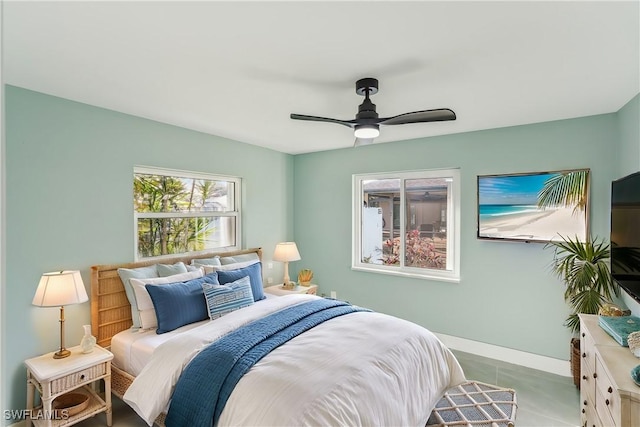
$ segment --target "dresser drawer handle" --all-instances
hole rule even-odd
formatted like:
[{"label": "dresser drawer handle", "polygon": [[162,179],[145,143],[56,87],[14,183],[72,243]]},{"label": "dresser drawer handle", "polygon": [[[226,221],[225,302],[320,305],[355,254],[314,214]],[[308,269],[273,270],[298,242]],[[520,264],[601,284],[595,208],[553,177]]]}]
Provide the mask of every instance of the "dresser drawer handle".
[{"label": "dresser drawer handle", "polygon": [[83,373],[80,377],[81,380],[84,380],[85,376]]},{"label": "dresser drawer handle", "polygon": [[587,335],[583,332],[582,334],[581,334],[583,338]]},{"label": "dresser drawer handle", "polygon": [[610,393],[612,393],[613,389],[612,391],[612,387],[609,387],[607,391]]},{"label": "dresser drawer handle", "polygon": [[584,400],[583,404],[586,406],[588,404],[587,400]]},{"label": "dresser drawer handle", "polygon": [[594,373],[593,376],[594,379],[597,378],[597,373]]},{"label": "dresser drawer handle", "polygon": [[586,411],[583,407],[582,412],[583,414],[587,412]]},{"label": "dresser drawer handle", "polygon": [[585,375],[583,375],[582,378],[583,380],[587,380],[589,378]]},{"label": "dresser drawer handle", "polygon": [[609,399],[607,399],[606,398],[605,403],[607,406],[611,404],[610,403]]},{"label": "dresser drawer handle", "polygon": [[585,358],[586,358],[586,353],[582,353],[582,357]]}]

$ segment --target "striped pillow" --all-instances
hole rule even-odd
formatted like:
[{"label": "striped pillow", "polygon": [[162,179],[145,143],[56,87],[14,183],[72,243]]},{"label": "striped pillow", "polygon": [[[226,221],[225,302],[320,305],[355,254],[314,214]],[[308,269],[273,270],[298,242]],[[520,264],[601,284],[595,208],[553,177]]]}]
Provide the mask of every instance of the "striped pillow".
[{"label": "striped pillow", "polygon": [[253,304],[254,300],[249,275],[225,285],[218,285],[206,283],[202,285],[208,309],[210,319],[214,320],[233,311]]}]

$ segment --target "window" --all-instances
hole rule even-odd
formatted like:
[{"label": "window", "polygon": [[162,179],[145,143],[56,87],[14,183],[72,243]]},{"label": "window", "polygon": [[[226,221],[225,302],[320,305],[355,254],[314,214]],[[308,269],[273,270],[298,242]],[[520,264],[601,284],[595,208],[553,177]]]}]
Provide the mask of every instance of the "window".
[{"label": "window", "polygon": [[135,167],[133,190],[135,239],[137,259],[213,249],[238,249],[240,240],[240,178],[144,167]]},{"label": "window", "polygon": [[459,281],[459,228],[460,218],[459,205],[459,169],[449,169],[357,175],[353,177],[353,269],[406,276],[453,281]]}]

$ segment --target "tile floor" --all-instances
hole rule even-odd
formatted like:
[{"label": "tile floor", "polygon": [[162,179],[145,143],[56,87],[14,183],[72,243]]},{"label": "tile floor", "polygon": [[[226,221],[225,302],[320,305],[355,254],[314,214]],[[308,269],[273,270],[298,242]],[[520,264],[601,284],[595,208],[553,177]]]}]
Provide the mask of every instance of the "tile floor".
[{"label": "tile floor", "polygon": [[460,352],[454,351],[468,379],[495,385],[500,387],[511,388],[516,391],[518,405],[515,426],[520,427],[555,427],[580,426],[579,399],[579,390],[574,386],[572,377],[565,377],[517,365]]},{"label": "tile floor", "polygon": [[[564,377],[516,365],[477,356],[462,352],[454,351],[463,368],[468,379],[482,382],[516,390],[518,406],[516,420],[516,427],[554,427],[579,426],[580,422],[579,405],[579,392],[570,377]],[[145,427],[146,425],[128,406],[118,399],[113,398],[113,427]],[[104,414],[100,414],[77,425],[81,427],[93,427],[104,426],[105,421]]]}]

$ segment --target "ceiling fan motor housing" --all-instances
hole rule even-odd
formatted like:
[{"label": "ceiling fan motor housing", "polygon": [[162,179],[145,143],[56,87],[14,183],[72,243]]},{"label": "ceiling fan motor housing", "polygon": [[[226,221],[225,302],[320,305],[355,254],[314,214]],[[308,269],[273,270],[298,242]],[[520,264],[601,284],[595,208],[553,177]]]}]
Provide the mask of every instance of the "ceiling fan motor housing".
[{"label": "ceiling fan motor housing", "polygon": [[364,120],[371,119],[372,123],[376,122],[379,116],[376,110],[376,105],[371,102],[369,96],[378,93],[378,80],[374,78],[364,78],[356,81],[356,93],[366,98],[359,106],[357,115],[356,113],[356,120]]},{"label": "ceiling fan motor housing", "polygon": [[366,96],[366,94],[373,95],[377,93],[379,88],[378,80],[374,78],[364,78],[356,81],[356,93],[361,96]]}]

